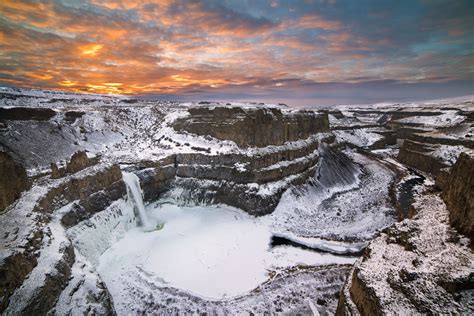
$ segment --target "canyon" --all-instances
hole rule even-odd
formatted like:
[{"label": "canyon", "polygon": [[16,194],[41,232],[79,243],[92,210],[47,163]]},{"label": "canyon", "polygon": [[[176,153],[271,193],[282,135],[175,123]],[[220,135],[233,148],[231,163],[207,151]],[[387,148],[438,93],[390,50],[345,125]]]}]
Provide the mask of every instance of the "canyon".
[{"label": "canyon", "polygon": [[195,103],[143,100],[129,97],[8,88],[0,88],[0,104],[0,312],[7,314],[215,314],[303,314],[344,315],[442,313],[472,313],[474,309],[474,288],[472,242],[474,235],[474,140],[474,98],[398,104],[344,105],[327,108],[292,108],[284,105],[234,102],[205,102]]}]

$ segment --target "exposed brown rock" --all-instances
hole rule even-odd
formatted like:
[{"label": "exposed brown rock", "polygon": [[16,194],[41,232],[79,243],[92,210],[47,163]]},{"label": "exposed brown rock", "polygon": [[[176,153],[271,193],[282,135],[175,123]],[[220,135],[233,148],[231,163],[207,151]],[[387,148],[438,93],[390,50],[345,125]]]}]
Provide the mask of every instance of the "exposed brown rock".
[{"label": "exposed brown rock", "polygon": [[27,254],[23,253],[17,253],[7,257],[0,266],[0,312],[3,312],[8,305],[8,300],[9,296],[13,293],[16,288],[21,285],[25,278],[33,269],[37,264],[37,258],[31,253]]},{"label": "exposed brown rock", "polygon": [[51,163],[51,178],[55,179],[59,178],[63,176],[60,171],[56,163]]},{"label": "exposed brown rock", "polygon": [[122,181],[122,176],[120,168],[117,164],[100,170],[95,173],[81,177],[71,177],[71,179],[53,188],[40,200],[35,208],[35,211],[50,213],[54,210],[78,199],[84,200],[99,191],[114,188],[114,185],[120,186],[116,195],[120,197],[124,195],[125,191],[125,186]]},{"label": "exposed brown rock", "polygon": [[74,153],[66,167],[66,173],[75,173],[86,168],[90,165],[90,162],[85,151],[79,151],[75,153]]},{"label": "exposed brown rock", "polygon": [[429,132],[427,133],[415,133],[410,136],[410,140],[422,143],[429,144],[440,144],[454,146],[458,145],[473,149],[474,149],[474,141],[470,139],[460,137],[456,138],[450,137],[446,137],[442,134],[435,132]]},{"label": "exposed brown rock", "polygon": [[44,284],[37,290],[35,294],[28,303],[21,311],[21,314],[28,315],[45,315],[54,305],[61,292],[66,286],[71,273],[71,267],[74,262],[75,258],[74,248],[70,242],[60,250],[60,259],[55,264],[53,268],[54,272],[47,275]]},{"label": "exposed brown rock", "polygon": [[199,135],[208,135],[221,140],[229,140],[234,141],[239,147],[263,147],[271,145],[283,145],[285,142],[308,138],[312,134],[329,131],[329,122],[327,113],[318,113],[311,111],[296,111],[290,114],[283,114],[280,109],[272,108],[249,108],[205,107],[196,107],[188,110],[191,116],[179,119],[175,123],[174,128],[179,131],[185,131]]},{"label": "exposed brown rock", "polygon": [[350,289],[351,300],[355,303],[361,315],[382,315],[380,305],[380,303],[377,298],[373,289],[369,288],[364,281],[360,279],[357,268],[355,268],[352,274],[352,283]]},{"label": "exposed brown rock", "polygon": [[445,182],[446,182],[445,188],[442,194],[442,197],[446,204],[449,211],[449,219],[451,224],[460,232],[468,236],[472,240],[474,240],[474,152],[462,153],[452,168]]},{"label": "exposed brown rock", "polygon": [[409,140],[405,140],[399,152],[398,159],[403,163],[420,170],[429,173],[433,175],[438,175],[440,172],[440,170],[449,166],[440,160],[430,155],[430,153],[432,150],[429,145],[416,142]]},{"label": "exposed brown rock", "polygon": [[71,156],[70,161],[66,165],[66,167],[60,168],[55,163],[51,163],[51,178],[55,179],[66,176],[64,175],[75,173],[88,167],[96,163],[90,159],[88,157],[85,151],[78,151]]},{"label": "exposed brown rock", "polygon": [[[302,184],[315,172],[319,157],[318,147],[320,142],[317,137],[305,141],[301,147],[289,147],[283,146],[276,148],[272,151],[253,156],[242,154],[209,155],[198,153],[190,153],[173,155],[165,158],[153,165],[147,164],[144,169],[137,172],[144,195],[144,201],[153,201],[158,199],[161,195],[175,186],[185,188],[182,198],[186,200],[197,200],[208,203],[223,203],[240,208],[251,214],[260,215],[271,213],[277,205],[283,191],[290,185]],[[283,180],[293,177],[271,195],[262,195],[254,184],[263,184]],[[326,150],[333,150],[328,147]]]},{"label": "exposed brown rock", "polygon": [[21,192],[25,190],[29,187],[29,183],[27,177],[26,171],[19,163],[15,162],[11,156],[7,153],[1,150],[0,155],[0,211],[4,210],[8,206],[20,197]]}]

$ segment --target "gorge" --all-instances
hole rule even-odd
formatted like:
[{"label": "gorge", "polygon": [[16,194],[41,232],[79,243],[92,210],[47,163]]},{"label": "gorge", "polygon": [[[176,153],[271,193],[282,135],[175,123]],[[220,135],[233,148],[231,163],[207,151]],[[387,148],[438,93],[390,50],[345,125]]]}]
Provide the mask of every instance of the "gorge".
[{"label": "gorge", "polygon": [[340,315],[394,313],[471,313],[474,309],[474,288],[472,244],[474,221],[474,147],[473,134],[474,104],[472,98],[411,104],[387,104],[331,107],[324,109],[297,108],[268,104],[203,102],[195,103],[152,101],[125,97],[9,88],[0,89],[0,250],[0,312],[7,314],[213,314],[336,314]]}]

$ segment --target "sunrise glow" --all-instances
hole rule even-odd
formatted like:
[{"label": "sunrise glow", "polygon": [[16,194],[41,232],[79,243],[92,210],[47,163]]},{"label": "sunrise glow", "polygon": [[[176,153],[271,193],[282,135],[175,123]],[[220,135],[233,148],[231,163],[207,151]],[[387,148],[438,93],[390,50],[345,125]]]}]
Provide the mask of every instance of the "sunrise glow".
[{"label": "sunrise glow", "polygon": [[474,72],[474,25],[472,1],[398,1],[394,2],[323,0],[289,1],[277,0],[244,2],[238,1],[183,1],[161,0],[137,1],[48,1],[44,2],[4,0],[0,4],[0,85],[112,93],[165,95],[178,97],[213,96],[240,98],[288,98],[310,98],[331,97],[342,88],[352,90],[355,97],[383,91],[395,96],[405,93],[425,93],[427,89],[465,92],[473,88]]}]

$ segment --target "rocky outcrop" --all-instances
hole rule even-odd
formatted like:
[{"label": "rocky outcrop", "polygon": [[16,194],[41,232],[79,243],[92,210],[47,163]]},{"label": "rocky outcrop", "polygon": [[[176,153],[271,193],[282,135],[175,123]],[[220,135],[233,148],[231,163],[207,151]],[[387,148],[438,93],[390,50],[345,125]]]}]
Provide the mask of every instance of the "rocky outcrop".
[{"label": "rocky outcrop", "polygon": [[9,315],[11,312],[26,315],[45,315],[54,305],[61,292],[67,284],[70,276],[71,276],[71,268],[75,258],[74,248],[71,243],[69,243],[63,247],[61,247],[55,255],[60,258],[56,261],[51,261],[52,267],[52,272],[46,276],[44,283],[35,290],[31,295],[27,288],[29,287],[24,285],[19,289],[19,291],[14,299],[18,299],[19,300],[12,304],[6,312]]},{"label": "rocky outcrop", "polygon": [[[8,304],[10,296],[15,292],[24,281],[26,277],[38,265],[37,251],[44,245],[48,245],[45,236],[49,236],[50,232],[44,231],[44,227],[48,224],[54,211],[72,202],[77,200],[76,205],[61,215],[60,220],[64,226],[70,227],[104,209],[113,201],[123,197],[126,191],[122,178],[121,170],[118,165],[90,167],[75,174],[61,179],[53,180],[49,183],[43,183],[29,191],[21,198],[17,207],[10,210],[2,219],[5,230],[0,246],[6,248],[8,252],[3,253],[0,263],[0,290],[1,288],[0,312],[4,311]],[[44,301],[40,304],[21,308],[30,311],[41,312],[51,308],[55,300],[67,282],[69,270],[75,257],[65,247],[64,258],[56,258],[58,274],[46,276],[44,285],[36,284],[54,297],[50,300]],[[28,221],[34,221],[26,227],[17,227],[23,225],[21,219],[27,216]],[[39,188],[45,188],[45,193],[38,196]],[[48,286],[48,282],[55,286]]]},{"label": "rocky outcrop", "polygon": [[7,153],[1,150],[0,155],[0,211],[2,211],[20,197],[21,192],[25,190],[29,187],[29,183],[25,169],[18,163],[14,161],[12,157]]},{"label": "rocky outcrop", "polygon": [[435,149],[429,144],[424,144],[409,140],[405,140],[399,152],[398,159],[403,163],[422,171],[437,176],[440,172],[440,170],[450,166],[440,160],[429,154]]},{"label": "rocky outcrop", "polygon": [[93,161],[89,159],[85,151],[78,151],[72,155],[69,161],[64,168],[59,168],[55,163],[51,163],[51,178],[58,178],[63,177],[67,174],[75,173],[88,167],[92,165]]},{"label": "rocky outcrop", "polygon": [[445,202],[449,211],[449,218],[450,222],[459,232],[468,236],[474,242],[474,152],[472,151],[467,153],[462,153],[452,168],[444,181],[444,190],[441,196]]},{"label": "rocky outcrop", "polygon": [[263,147],[271,145],[281,145],[287,142],[301,139],[305,139],[314,134],[329,131],[329,122],[327,113],[317,113],[313,111],[295,111],[284,113],[280,109],[274,108],[251,108],[229,107],[197,107],[188,109],[190,116],[178,119],[174,124],[174,128],[178,131],[184,131],[195,134],[206,136],[208,135],[221,140],[229,140],[234,141],[239,147]]},{"label": "rocky outcrop", "polygon": [[316,165],[301,173],[293,175],[276,182],[260,186],[254,183],[243,184],[230,181],[222,181],[205,180],[193,178],[178,178],[174,186],[183,190],[180,193],[179,200],[186,202],[212,204],[217,204],[221,203],[236,207],[241,209],[252,215],[259,216],[269,214],[274,211],[280,200],[282,194],[289,186],[302,184],[311,176],[316,173]]},{"label": "rocky outcrop", "polygon": [[110,167],[99,171],[93,174],[82,177],[72,177],[71,180],[54,187],[39,201],[34,210],[41,213],[50,213],[54,210],[76,200],[79,200],[75,207],[63,215],[62,220],[63,225],[67,227],[73,226],[82,220],[88,218],[92,215],[105,209],[112,202],[122,197],[127,193],[122,178],[121,170],[118,165],[113,165]]},{"label": "rocky outcrop", "polygon": [[66,167],[66,172],[69,173],[75,173],[86,168],[90,165],[90,161],[85,151],[79,151],[75,153],[74,153]]},{"label": "rocky outcrop", "polygon": [[264,215],[272,212],[277,205],[283,191],[291,185],[304,183],[315,171],[319,160],[321,143],[332,141],[333,137],[318,133],[328,130],[327,113],[319,114],[312,111],[284,111],[274,108],[258,108],[198,107],[187,109],[191,116],[179,119],[173,123],[173,128],[181,132],[188,132],[200,135],[210,135],[218,139],[236,142],[243,150],[219,154],[202,153],[198,152],[180,153],[169,156],[136,172],[140,179],[145,201],[157,200],[162,194],[177,187],[184,189],[178,198],[184,201],[196,201],[208,203],[223,203],[240,208],[254,215]]},{"label": "rocky outcrop", "polygon": [[466,240],[460,240],[448,223],[448,212],[445,205],[437,194],[428,194],[419,198],[414,206],[417,212],[413,219],[400,222],[387,229],[369,244],[362,258],[357,261],[341,292],[337,315],[347,315],[426,314],[469,314],[474,310],[471,297],[474,286],[471,263],[474,259],[474,255],[466,245]]}]

